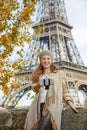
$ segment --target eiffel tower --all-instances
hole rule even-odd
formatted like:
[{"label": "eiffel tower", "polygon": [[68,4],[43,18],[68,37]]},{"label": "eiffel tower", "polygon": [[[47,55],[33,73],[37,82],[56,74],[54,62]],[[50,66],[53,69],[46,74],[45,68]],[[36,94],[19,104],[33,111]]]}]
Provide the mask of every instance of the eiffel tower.
[{"label": "eiffel tower", "polygon": [[[38,62],[38,52],[45,49],[46,50],[51,50],[54,56],[53,62],[61,69],[63,70],[66,76],[67,87],[69,88],[69,92],[73,100],[76,105],[80,104],[85,105],[83,104],[87,105],[87,68],[84,64],[77,48],[75,42],[71,33],[72,28],[73,28],[69,23],[67,17],[64,0],[40,0],[40,1],[37,6],[36,21],[33,27],[34,31],[37,27],[45,25],[45,29],[43,33],[38,34],[34,33],[33,36],[34,41],[36,41],[36,42],[32,47],[32,43],[30,44],[28,52],[27,51],[25,59],[29,59],[29,62],[23,72],[22,72],[17,76],[22,80],[24,76],[24,81],[21,85],[23,86],[16,92],[15,92],[13,97],[15,97],[12,101],[15,99],[18,101],[31,89],[31,86],[29,84],[29,77],[31,74],[33,67],[35,67]],[[2,104],[6,104],[9,106],[8,100],[5,97],[4,103],[2,100]],[[17,105],[15,104],[12,106],[14,107]],[[33,63],[32,60],[32,59],[34,59]]]}]

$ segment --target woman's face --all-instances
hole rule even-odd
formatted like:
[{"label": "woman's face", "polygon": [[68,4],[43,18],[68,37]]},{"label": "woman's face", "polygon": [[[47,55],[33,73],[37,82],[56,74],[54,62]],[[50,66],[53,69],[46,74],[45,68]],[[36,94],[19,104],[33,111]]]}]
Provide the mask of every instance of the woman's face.
[{"label": "woman's face", "polygon": [[49,68],[51,66],[52,62],[52,60],[50,56],[46,55],[44,55],[41,59],[41,65],[45,68]]}]

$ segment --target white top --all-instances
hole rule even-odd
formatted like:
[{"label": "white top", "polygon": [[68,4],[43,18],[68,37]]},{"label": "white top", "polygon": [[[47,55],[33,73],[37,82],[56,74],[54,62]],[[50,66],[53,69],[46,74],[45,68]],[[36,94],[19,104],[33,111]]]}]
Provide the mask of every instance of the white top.
[{"label": "white top", "polygon": [[46,90],[44,85],[40,90],[40,103],[45,103],[46,99],[47,89]]},{"label": "white top", "polygon": [[53,79],[53,78],[48,75],[43,75],[43,76],[39,78],[40,86],[41,86],[40,93],[40,103],[44,103],[46,100],[47,89],[45,89],[45,86],[53,85],[54,84]]}]

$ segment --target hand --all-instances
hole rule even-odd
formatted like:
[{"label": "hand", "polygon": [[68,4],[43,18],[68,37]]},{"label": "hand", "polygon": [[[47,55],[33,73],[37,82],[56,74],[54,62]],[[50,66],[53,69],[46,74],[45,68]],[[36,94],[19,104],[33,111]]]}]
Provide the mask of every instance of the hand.
[{"label": "hand", "polygon": [[32,86],[32,90],[37,93],[38,93],[39,89],[40,89],[40,85],[38,81],[36,84],[35,82]]},{"label": "hand", "polygon": [[85,107],[81,106],[75,106],[72,101],[68,100],[67,103],[71,108],[74,112],[78,113],[78,109],[81,109]]}]

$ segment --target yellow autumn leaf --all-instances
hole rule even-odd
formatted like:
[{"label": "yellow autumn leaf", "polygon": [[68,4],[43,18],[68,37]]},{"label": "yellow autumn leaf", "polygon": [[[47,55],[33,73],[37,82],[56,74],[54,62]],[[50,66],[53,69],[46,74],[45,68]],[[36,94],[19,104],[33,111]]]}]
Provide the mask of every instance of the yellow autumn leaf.
[{"label": "yellow autumn leaf", "polygon": [[[0,73],[2,76],[0,80],[1,80],[0,82],[1,88],[3,88],[4,95],[5,94],[9,96],[10,94],[10,90],[8,85],[6,84],[13,82],[11,81],[12,77],[13,79],[15,78],[15,82],[17,82],[17,84],[13,84],[15,85],[11,86],[12,90],[15,89],[19,88],[20,86],[15,77],[16,73],[17,72],[18,72],[23,69],[22,68],[23,66],[21,61],[16,61],[11,63],[8,61],[10,54],[11,56],[13,52],[15,47],[18,46],[24,48],[24,43],[25,41],[29,44],[32,38],[31,37],[29,33],[28,34],[28,29],[33,26],[33,22],[32,21],[31,16],[33,13],[35,9],[35,6],[38,0],[28,0],[30,1],[23,0],[24,7],[20,9],[21,5],[18,0],[2,0],[4,1],[0,1],[0,20],[0,45],[2,49],[2,52],[0,56],[1,60],[0,62],[0,66],[1,68]],[[20,52],[19,54],[21,56],[22,56]],[[23,37],[22,35],[23,33]],[[7,61],[9,62],[6,62]]]}]

